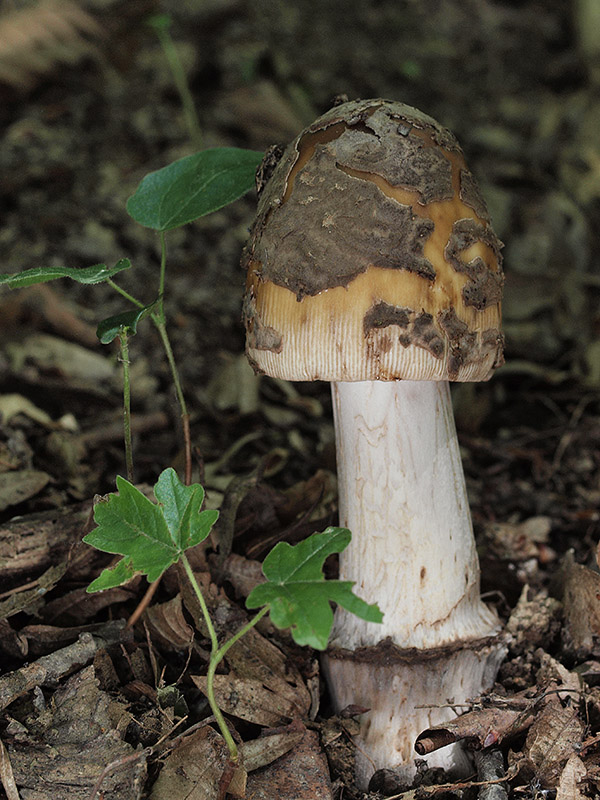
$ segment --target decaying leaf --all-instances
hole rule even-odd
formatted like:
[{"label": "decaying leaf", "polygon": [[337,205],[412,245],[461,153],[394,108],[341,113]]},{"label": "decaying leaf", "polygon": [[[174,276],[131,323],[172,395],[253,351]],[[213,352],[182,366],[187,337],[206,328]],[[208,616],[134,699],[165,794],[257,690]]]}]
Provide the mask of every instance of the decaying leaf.
[{"label": "decaying leaf", "polygon": [[[122,739],[131,718],[123,703],[114,700],[99,688],[93,667],[88,667],[73,675],[54,695],[52,703],[44,710],[21,721],[19,735],[12,738],[5,735],[4,740],[11,762],[16,783],[24,796],[36,800],[51,797],[55,800],[87,800],[105,765],[117,763],[134,754],[134,749]],[[105,800],[136,800],[140,797],[146,773],[145,756],[141,751],[138,757],[131,759],[105,775],[101,788]]]},{"label": "decaying leaf", "polygon": [[48,428],[53,428],[53,423],[51,417],[43,410],[39,408],[30,400],[21,394],[12,393],[0,395],[0,417],[4,423],[8,422],[14,417],[18,415],[22,415]]},{"label": "decaying leaf", "polygon": [[221,736],[209,726],[205,726],[183,738],[166,759],[150,796],[151,800],[172,800],[176,798],[184,798],[188,800],[217,800],[219,796],[219,787],[228,764],[229,758],[227,746]]},{"label": "decaying leaf", "polygon": [[574,650],[578,657],[600,654],[600,575],[585,566],[575,563],[573,554],[570,550],[564,557],[561,567],[561,575],[563,587],[563,603],[564,607],[566,648]]},{"label": "decaying leaf", "polygon": [[263,735],[257,739],[245,742],[239,747],[242,753],[244,766],[248,773],[270,764],[295,747],[304,739],[306,729],[303,724],[296,720],[283,730],[279,728],[276,732],[265,731]]},{"label": "decaying leaf", "polygon": [[303,718],[307,716],[311,703],[310,694],[297,668],[289,662],[281,651],[253,628],[228,651],[226,660],[234,674],[241,678],[259,681],[267,689],[282,699],[286,705],[295,706],[298,710],[297,716]]},{"label": "decaying leaf", "polygon": [[255,374],[244,354],[234,357],[230,357],[221,366],[207,388],[207,394],[214,407],[220,411],[231,409],[235,409],[242,415],[255,413],[259,406],[259,389],[260,377]]},{"label": "decaying leaf", "polygon": [[31,612],[43,602],[43,595],[54,587],[66,572],[67,566],[67,562],[62,562],[48,569],[31,585],[22,591],[16,591],[8,597],[0,602],[0,619],[5,619],[18,613],[25,611]]},{"label": "decaying leaf", "polygon": [[17,470],[19,471],[0,473],[0,511],[3,511],[12,506],[17,505],[37,495],[50,481],[50,475],[42,471],[30,469]]},{"label": "decaying leaf", "polygon": [[560,626],[559,616],[561,608],[560,602],[543,592],[539,592],[529,600],[530,590],[526,584],[523,589],[519,600],[510,617],[506,626],[507,632],[512,636],[511,647],[514,652],[530,651],[551,641]]},{"label": "decaying leaf", "polygon": [[537,712],[528,732],[524,748],[525,758],[523,766],[525,773],[530,773],[543,787],[552,788],[557,786],[566,764],[573,755],[580,750],[584,733],[584,725],[579,713],[579,707],[581,684],[579,676],[570,672],[561,664],[547,655],[544,655],[538,677],[539,684],[545,688],[537,704]]},{"label": "decaying leaf", "polygon": [[[259,725],[273,727],[286,724],[301,715],[301,710],[296,704],[264,687],[260,681],[246,678],[239,678],[233,674],[227,675],[216,675],[214,681],[214,690],[217,702],[220,708],[226,713]],[[192,680],[201,691],[206,694],[206,676],[192,676]]]},{"label": "decaying leaf", "polygon": [[245,597],[251,592],[254,587],[266,580],[263,574],[260,561],[246,558],[236,553],[230,553],[225,561],[223,565],[223,577],[231,583],[240,596]]},{"label": "decaying leaf", "polygon": [[122,641],[124,624],[121,620],[106,623],[96,632],[96,636],[86,633],[81,634],[78,641],[30,663],[25,664],[17,670],[0,675],[0,709],[4,709],[26,693],[41,686],[52,687],[77,667],[92,660],[97,652],[109,644]]},{"label": "decaying leaf", "polygon": [[118,387],[118,368],[108,357],[92,351],[77,344],[46,334],[35,333],[17,342],[9,342],[6,346],[6,352],[11,362],[12,369],[16,372],[22,369],[25,363],[35,364],[40,370],[60,375],[72,380],[95,384],[116,379]]},{"label": "decaying leaf", "polygon": [[0,658],[5,655],[13,659],[20,660],[26,657],[29,653],[29,644],[27,636],[21,631],[14,630],[7,619],[0,619]]},{"label": "decaying leaf", "polygon": [[194,637],[194,632],[192,627],[186,620],[183,614],[181,595],[179,593],[166,603],[151,605],[144,614],[152,639],[156,640],[161,646],[171,651],[182,651],[189,647]]},{"label": "decaying leaf", "polygon": [[278,798],[286,800],[331,800],[332,796],[327,760],[320,746],[318,734],[313,731],[305,730],[302,740],[286,754],[267,767],[254,771],[248,775],[247,790],[247,797],[253,800],[271,800]]},{"label": "decaying leaf", "polygon": [[585,796],[581,791],[580,787],[587,774],[587,770],[579,755],[573,754],[569,758],[562,772],[557,789],[556,800],[583,800]]},{"label": "decaying leaf", "polygon": [[0,566],[4,583],[12,586],[29,581],[32,574],[38,574],[68,558],[69,553],[74,545],[79,542],[90,513],[90,503],[83,503],[78,505],[18,518],[0,525]]},{"label": "decaying leaf", "polygon": [[522,561],[540,556],[541,548],[547,542],[552,525],[551,518],[544,516],[539,516],[530,518],[520,523],[491,523],[485,527],[485,539],[488,546],[498,558],[511,561]]}]

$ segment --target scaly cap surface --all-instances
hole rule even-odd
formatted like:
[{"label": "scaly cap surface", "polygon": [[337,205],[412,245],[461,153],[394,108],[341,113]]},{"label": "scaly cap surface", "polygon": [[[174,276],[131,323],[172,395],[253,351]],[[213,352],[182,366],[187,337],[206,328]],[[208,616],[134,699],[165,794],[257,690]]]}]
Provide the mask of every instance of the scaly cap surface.
[{"label": "scaly cap surface", "polygon": [[302,132],[286,150],[261,193],[255,224],[243,260],[248,272],[244,311],[248,356],[256,369],[272,376],[295,380],[485,380],[502,361],[500,306],[503,280],[499,240],[493,232],[485,203],[454,136],[428,116],[404,104],[382,100],[347,102],[330,110]]}]

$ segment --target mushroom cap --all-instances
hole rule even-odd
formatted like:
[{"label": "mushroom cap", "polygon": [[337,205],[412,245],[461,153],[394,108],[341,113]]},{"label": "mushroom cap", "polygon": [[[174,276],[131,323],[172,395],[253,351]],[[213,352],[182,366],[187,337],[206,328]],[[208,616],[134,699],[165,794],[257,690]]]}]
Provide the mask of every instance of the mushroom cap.
[{"label": "mushroom cap", "polygon": [[503,360],[500,310],[503,279],[499,241],[491,227],[486,206],[455,137],[426,114],[401,103],[374,99],[344,103],[327,112],[298,135],[285,151],[260,194],[257,215],[242,261],[248,272],[243,314],[247,335],[247,354],[256,371],[291,380],[363,381],[368,380],[485,380]]}]

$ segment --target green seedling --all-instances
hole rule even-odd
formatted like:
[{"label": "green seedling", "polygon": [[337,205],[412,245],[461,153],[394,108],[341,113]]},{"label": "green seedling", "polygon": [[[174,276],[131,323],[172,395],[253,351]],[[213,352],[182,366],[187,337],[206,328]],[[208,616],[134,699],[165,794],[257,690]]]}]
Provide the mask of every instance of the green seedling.
[{"label": "green seedling", "polygon": [[253,189],[255,172],[263,156],[261,152],[235,148],[213,148],[185,157],[145,176],[127,203],[127,212],[141,225],[159,233],[161,256],[155,298],[149,303],[144,303],[121,287],[114,279],[118,273],[131,267],[129,259],[123,258],[112,268],[102,264],[80,269],[68,267],[38,267],[13,274],[0,274],[0,285],[15,289],[62,278],[68,278],[84,284],[107,283],[126,300],[131,308],[98,323],[97,335],[102,343],[107,344],[118,338],[120,346],[120,358],[123,366],[125,451],[128,479],[133,480],[133,464],[129,404],[130,395],[128,337],[136,333],[138,323],[146,317],[150,318],[157,330],[167,358],[181,413],[185,446],[186,482],[191,480],[191,446],[187,406],[168,334],[164,304],[167,259],[166,232],[182,226],[225,206]]},{"label": "green seedling", "polygon": [[178,51],[170,34],[170,29],[172,22],[170,15],[166,14],[156,14],[148,19],[149,26],[155,31],[172,74],[175,85],[179,94],[186,121],[191,142],[199,150],[202,146],[202,132],[194,101]]},{"label": "green seedling", "polygon": [[[218,511],[202,510],[205,490],[198,484],[191,484],[191,444],[187,408],[167,330],[164,303],[167,253],[166,232],[226,206],[250,190],[263,153],[232,148],[217,148],[190,155],[146,176],[127,203],[127,211],[138,223],[159,233],[161,255],[156,294],[149,303],[136,298],[113,280],[120,272],[131,267],[130,260],[123,258],[113,267],[102,264],[82,269],[63,267],[39,267],[16,274],[0,274],[0,286],[20,288],[65,277],[87,284],[106,282],[129,303],[126,310],[99,323],[96,334],[104,345],[118,339],[123,367],[125,451],[128,480],[117,477],[117,492],[95,505],[94,518],[97,525],[83,540],[97,549],[122,556],[115,566],[105,570],[87,588],[92,592],[122,585],[137,574],[144,574],[150,582],[157,581],[170,565],[180,562],[196,595],[211,643],[206,695],[233,762],[237,762],[238,750],[215,699],[214,673],[230,648],[268,613],[274,625],[290,631],[296,643],[325,650],[333,622],[332,601],[369,622],[381,622],[382,614],[376,605],[369,605],[353,594],[351,581],[325,581],[322,564],[329,555],[343,551],[352,537],[347,529],[331,527],[294,546],[281,542],[267,555],[262,568],[267,581],[253,589],[246,601],[248,609],[258,609],[252,618],[227,640],[220,644],[200,588],[185,553],[206,539],[218,516]],[[169,364],[183,419],[186,461],[186,480],[183,484],[171,468],[162,472],[154,488],[155,504],[132,485],[133,467],[130,414],[129,338],[147,316],[158,331]]]},{"label": "green seedling", "polygon": [[263,571],[266,581],[253,589],[245,602],[248,609],[259,609],[255,615],[224,643],[219,643],[204,597],[185,552],[207,538],[219,514],[214,510],[201,510],[205,492],[199,484],[183,485],[173,469],[165,469],[154,486],[155,504],[124,478],[117,478],[118,493],[96,504],[94,514],[97,527],[83,539],[98,550],[123,556],[112,568],[105,569],[87,589],[91,592],[119,586],[137,574],[144,574],[151,582],[158,579],[168,567],[180,560],[198,600],[211,643],[211,652],[207,675],[207,698],[233,762],[237,762],[238,750],[216,701],[214,690],[214,678],[217,667],[231,647],[268,613],[275,627],[289,630],[296,643],[322,650],[326,648],[333,621],[332,600],[366,621],[381,623],[382,615],[377,605],[369,605],[352,593],[352,581],[324,580],[323,565],[327,556],[343,551],[350,541],[351,535],[347,529],[330,527],[321,533],[316,533],[294,546],[281,542],[274,547],[264,560]]}]

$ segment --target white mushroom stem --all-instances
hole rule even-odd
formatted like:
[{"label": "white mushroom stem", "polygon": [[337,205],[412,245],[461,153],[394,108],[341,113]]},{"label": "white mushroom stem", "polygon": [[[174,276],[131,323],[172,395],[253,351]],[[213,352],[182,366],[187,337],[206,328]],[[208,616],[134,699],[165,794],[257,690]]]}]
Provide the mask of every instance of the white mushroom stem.
[{"label": "white mushroom stem", "polygon": [[[361,768],[362,785],[375,768],[397,767],[407,776],[414,772],[414,740],[421,731],[456,714],[446,704],[477,696],[492,683],[504,652],[493,637],[499,628],[496,616],[479,598],[479,567],[447,382],[408,381],[332,383],[339,481],[340,524],[352,530],[352,541],[340,557],[340,579],[356,581],[355,592],[368,602],[377,602],[384,614],[383,625],[366,622],[338,608],[326,667],[338,709],[354,704],[372,709],[362,717],[361,748],[367,756]],[[455,748],[443,748],[441,763],[448,768],[461,759]]]}]

